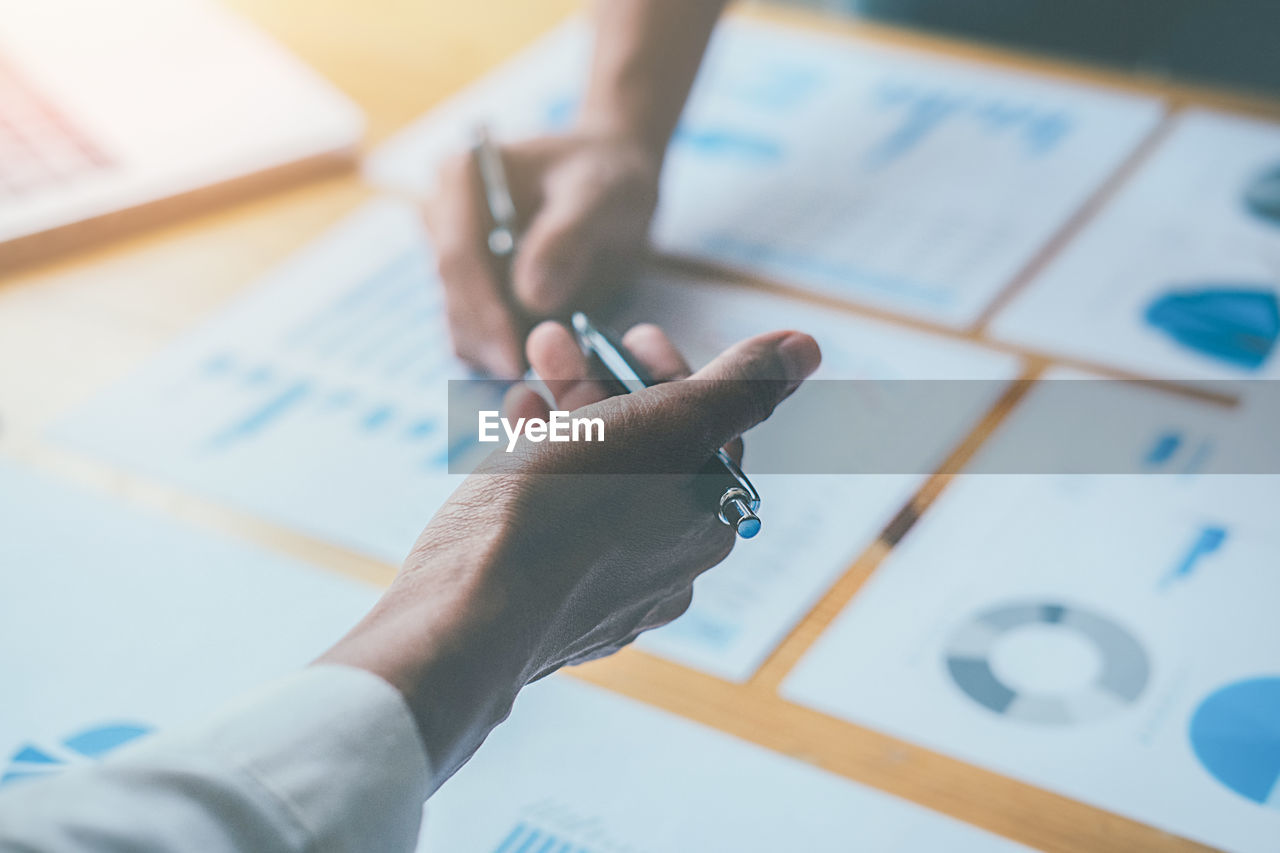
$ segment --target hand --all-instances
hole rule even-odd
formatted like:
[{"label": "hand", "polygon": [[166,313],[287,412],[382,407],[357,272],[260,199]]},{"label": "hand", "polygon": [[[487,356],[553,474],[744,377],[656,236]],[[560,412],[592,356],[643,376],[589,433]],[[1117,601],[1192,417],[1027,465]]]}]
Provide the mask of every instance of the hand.
[{"label": "hand", "polygon": [[[425,528],[399,576],[368,617],[322,659],[370,669],[400,689],[416,715],[439,782],[460,766],[508,711],[520,687],[561,667],[607,654],[631,642],[640,632],[677,618],[689,604],[693,579],[729,554],[735,538],[689,473],[617,474],[618,470],[694,471],[717,450],[766,417],[815,369],[821,357],[814,339],[793,331],[761,335],[732,347],[692,377],[609,399],[597,382],[584,379],[588,367],[567,329],[546,322],[529,337],[528,358],[555,396],[558,408],[605,420],[605,442],[522,444],[513,455],[497,451],[479,472],[471,475]],[[689,373],[683,360],[656,326],[639,326],[630,331],[623,341],[658,378],[677,379]],[[517,388],[507,397],[509,417],[546,416],[547,405],[528,389]]]},{"label": "hand", "polygon": [[462,153],[446,162],[438,176],[436,191],[426,209],[426,221],[436,250],[454,349],[459,357],[502,378],[518,378],[524,371],[523,342],[532,320],[561,314],[569,307],[589,311],[623,283],[645,245],[648,226],[656,204],[662,153],[628,136],[581,130],[569,135],[540,138],[502,147],[502,153],[523,233],[507,283],[488,255],[485,242],[491,224],[475,164],[470,156]]}]

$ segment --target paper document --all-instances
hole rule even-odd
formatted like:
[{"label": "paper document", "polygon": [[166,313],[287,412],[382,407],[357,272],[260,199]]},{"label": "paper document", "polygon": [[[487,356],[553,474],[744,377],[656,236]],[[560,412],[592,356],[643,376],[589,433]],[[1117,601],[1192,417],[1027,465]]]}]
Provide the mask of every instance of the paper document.
[{"label": "paper document", "polygon": [[[376,592],[364,586],[125,507],[10,464],[0,464],[0,563],[8,569],[6,595],[0,598],[0,646],[8,700],[0,708],[0,788],[95,760],[151,730],[190,723],[242,691],[304,665],[346,631],[370,607]],[[422,845],[425,851],[515,851],[528,840],[573,842],[573,850],[698,851],[729,845],[740,850],[846,850],[851,837],[877,850],[1018,850],[1023,848],[943,816],[635,703],[562,678],[528,688],[511,719],[498,728],[474,760],[430,801]],[[664,820],[651,819],[659,802]]]},{"label": "paper document", "polygon": [[8,463],[0,463],[0,564],[5,570],[5,592],[0,598],[0,672],[4,673],[5,700],[0,707],[0,788],[25,776],[55,772],[153,730],[191,722],[245,691],[304,666],[344,635],[378,598],[373,588],[137,510]]},{"label": "paper document", "polygon": [[[746,467],[780,445],[804,439],[806,418],[832,418],[824,406],[834,398],[865,397],[865,410],[872,415],[894,395],[911,394],[910,380],[997,380],[968,383],[971,393],[933,419],[917,424],[912,438],[924,458],[939,466],[993,404],[1020,366],[1016,359],[968,344],[801,305],[743,289],[676,279],[669,282],[644,282],[620,309],[619,326],[651,320],[662,325],[696,365],[704,363],[734,340],[779,328],[795,328],[815,335],[823,350],[823,364],[813,378],[746,439]],[[745,681],[921,486],[926,477],[920,473],[836,474],[751,473],[763,500],[761,536],[739,544],[726,561],[697,580],[691,611],[670,626],[642,635],[637,646],[730,680]],[[814,385],[834,380],[862,380],[867,385],[834,394]],[[859,441],[874,447],[872,436],[859,435]]]},{"label": "paper document", "polygon": [[290,260],[213,321],[178,342],[54,431],[72,444],[157,477],[166,478],[314,536],[399,563],[426,522],[461,478],[447,476],[446,380],[469,375],[450,355],[441,295],[415,213],[406,206],[386,202],[366,208]]},{"label": "paper document", "polygon": [[[1273,851],[1280,832],[1280,629],[1275,614],[1280,578],[1274,568],[1280,541],[1273,514],[1280,503],[1280,477],[1197,475],[1197,460],[1215,452],[1215,438],[1230,419],[1229,410],[1116,382],[1117,401],[1146,393],[1165,397],[1144,409],[1151,417],[1117,441],[1147,459],[1150,476],[961,476],[950,484],[784,682],[785,697],[1210,845],[1238,851]],[[1035,435],[1041,391],[1035,389],[991,440],[991,449]]]},{"label": "paper document", "polygon": [[[307,249],[208,325],[185,338],[55,429],[67,443],[105,459],[190,488],[287,526],[392,562],[401,561],[421,529],[461,478],[447,473],[446,379],[469,374],[451,355],[433,263],[415,209],[396,201],[367,206]],[[912,495],[922,475],[875,477],[759,477],[767,505],[764,534],[738,548],[725,564],[699,582],[694,608],[678,624],[641,641],[644,647],[727,678],[744,679]],[[825,350],[823,376],[868,379],[949,378],[1009,379],[1019,371],[1016,359],[973,346],[811,308],[777,297],[680,280],[640,282],[617,319],[661,322],[697,364],[749,334],[787,327],[812,330]],[[1001,385],[991,382],[989,392],[927,424],[920,438],[941,460],[995,401]],[[755,448],[787,436],[763,432]]]},{"label": "paper document", "polygon": [[821,771],[699,725],[569,679],[554,678],[524,690],[510,719],[496,730],[477,754],[429,803],[419,849],[425,853],[540,853],[702,853],[706,851],[794,851],[842,853],[852,849],[882,851],[1019,851],[1027,848],[899,799]]},{"label": "paper document", "polygon": [[[653,238],[661,250],[709,260],[753,273],[956,327],[969,326],[1155,127],[1163,111],[1157,101],[959,62],[730,19],[719,26],[668,155]],[[487,120],[507,139],[563,130],[572,122],[587,71],[591,37],[584,22],[572,22],[390,140],[366,164],[371,179],[393,189],[424,192],[443,153],[462,149],[476,121]]]},{"label": "paper document", "polygon": [[1280,124],[1196,110],[1181,114],[1169,134],[1140,169],[1077,238],[993,320],[992,336],[1031,348],[1082,359],[1157,378],[1192,380],[1244,378],[1280,378],[1280,204]]}]

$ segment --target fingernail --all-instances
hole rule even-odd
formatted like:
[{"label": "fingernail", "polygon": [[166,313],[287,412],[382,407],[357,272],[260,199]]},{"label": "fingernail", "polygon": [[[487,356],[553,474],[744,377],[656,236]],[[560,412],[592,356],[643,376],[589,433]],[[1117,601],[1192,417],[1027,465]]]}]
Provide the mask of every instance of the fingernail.
[{"label": "fingernail", "polygon": [[784,366],[787,378],[794,379],[802,379],[812,373],[818,366],[821,360],[821,352],[815,340],[807,334],[792,333],[778,343],[778,351]]}]

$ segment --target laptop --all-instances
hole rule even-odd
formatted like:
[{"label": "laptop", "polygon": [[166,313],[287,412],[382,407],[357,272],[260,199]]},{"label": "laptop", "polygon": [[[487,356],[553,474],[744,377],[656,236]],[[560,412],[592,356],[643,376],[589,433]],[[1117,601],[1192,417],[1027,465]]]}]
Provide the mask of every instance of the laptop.
[{"label": "laptop", "polygon": [[127,229],[156,222],[247,191],[258,191],[352,161],[364,128],[362,114],[350,100],[247,22],[207,0],[0,0],[0,270]]}]

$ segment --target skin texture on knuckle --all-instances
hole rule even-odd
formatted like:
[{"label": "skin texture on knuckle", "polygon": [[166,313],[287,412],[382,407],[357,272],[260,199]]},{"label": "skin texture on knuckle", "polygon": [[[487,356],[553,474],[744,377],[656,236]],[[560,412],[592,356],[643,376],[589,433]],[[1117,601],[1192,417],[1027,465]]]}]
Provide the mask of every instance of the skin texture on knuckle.
[{"label": "skin texture on knuckle", "polygon": [[515,292],[523,307],[537,315],[548,315],[562,309],[569,299],[592,282],[615,275],[644,248],[649,221],[657,204],[658,169],[614,140],[601,142],[587,138],[574,141],[556,162],[546,168],[541,195],[542,208],[526,234],[525,254],[516,261]]}]

